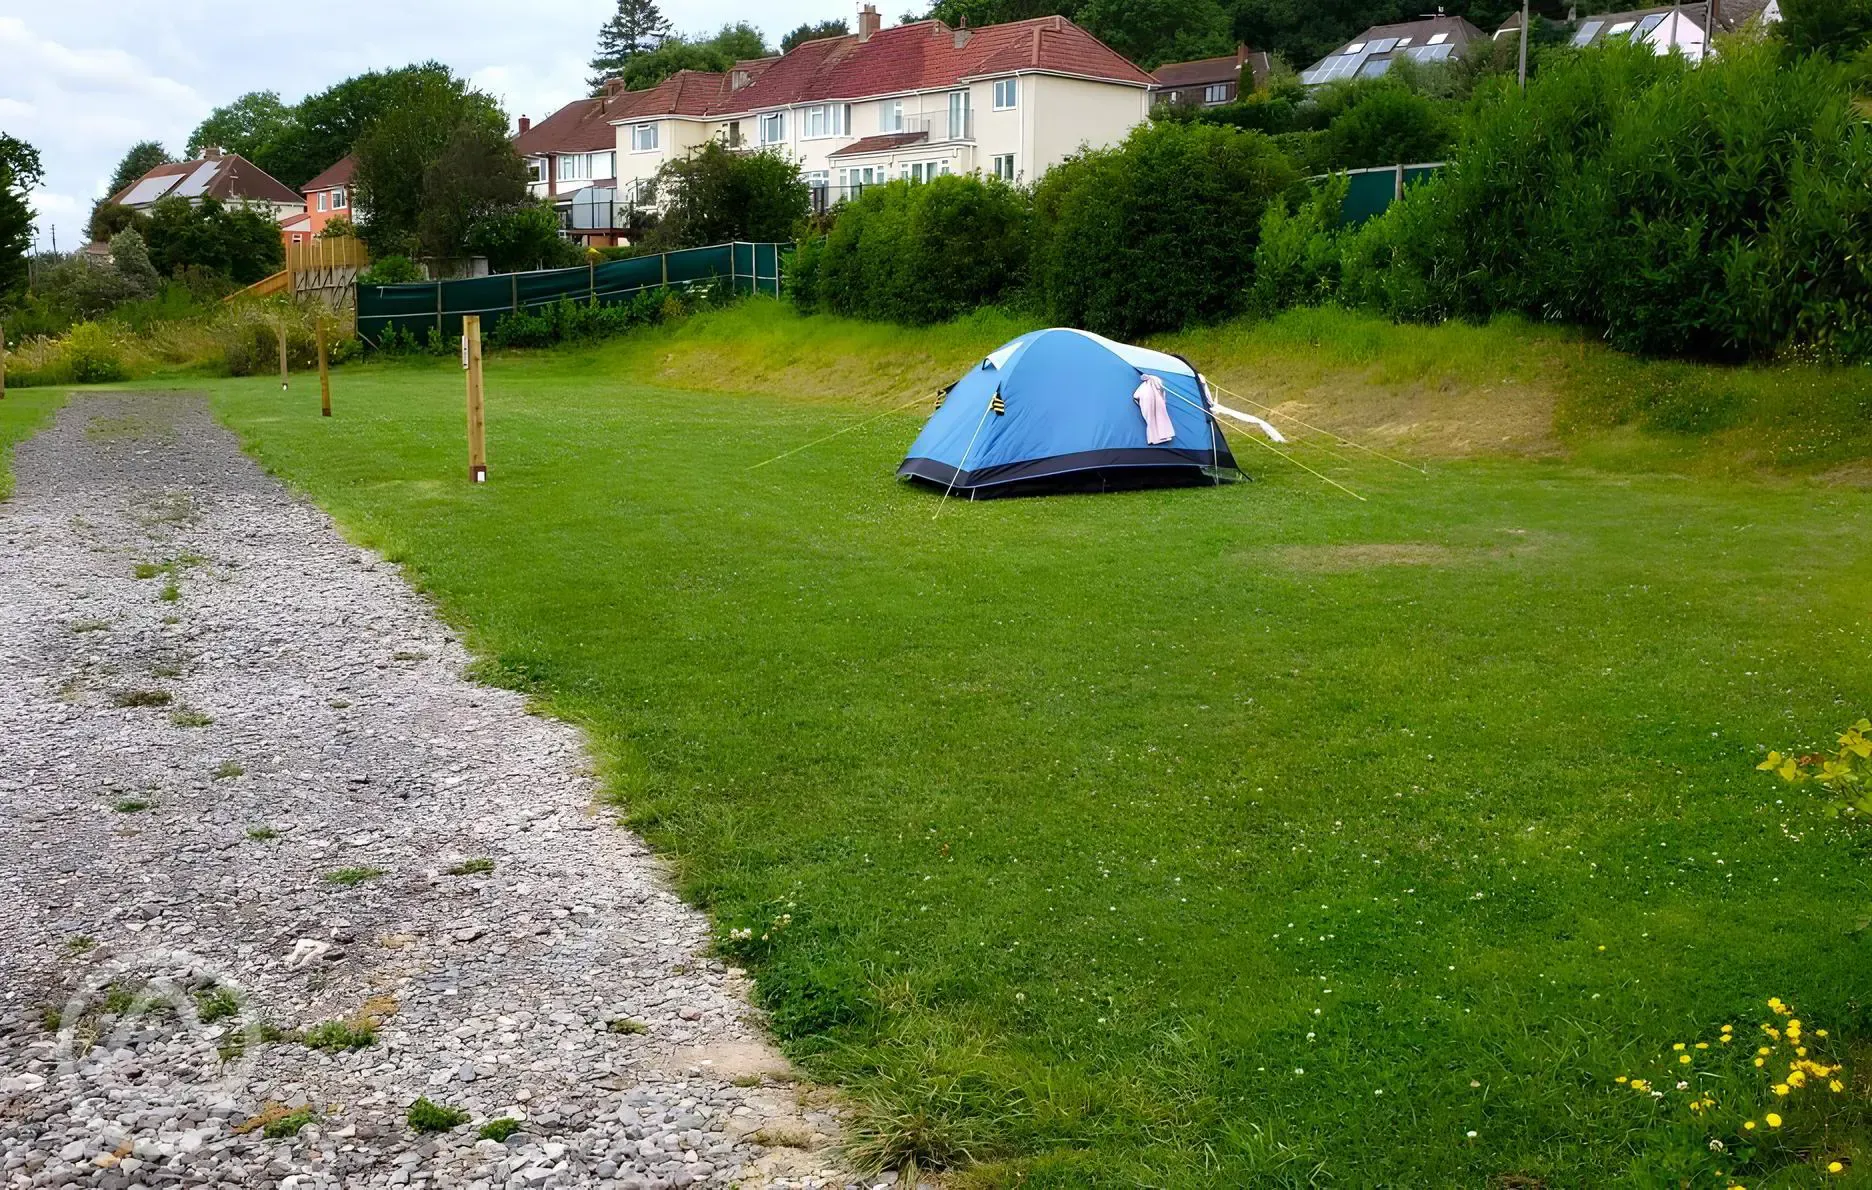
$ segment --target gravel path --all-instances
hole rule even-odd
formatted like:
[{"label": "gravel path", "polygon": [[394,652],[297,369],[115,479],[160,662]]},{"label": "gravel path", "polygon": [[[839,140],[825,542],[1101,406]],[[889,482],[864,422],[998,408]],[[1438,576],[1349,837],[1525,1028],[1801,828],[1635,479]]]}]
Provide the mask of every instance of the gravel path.
[{"label": "gravel path", "polygon": [[[0,509],[0,991],[0,1186],[512,1187],[848,1184],[829,1164],[838,1123],[825,1098],[792,1082],[748,1004],[743,974],[706,956],[707,920],[672,895],[653,855],[599,809],[578,734],[527,712],[523,698],[466,681],[467,654],[389,565],[341,540],[326,517],[263,475],[193,397],[77,396],[48,429],[16,452],[17,495]],[[419,1134],[406,1116],[419,1097],[464,1113],[461,1126]],[[505,1141],[476,1138],[482,1124],[514,1120]]]}]

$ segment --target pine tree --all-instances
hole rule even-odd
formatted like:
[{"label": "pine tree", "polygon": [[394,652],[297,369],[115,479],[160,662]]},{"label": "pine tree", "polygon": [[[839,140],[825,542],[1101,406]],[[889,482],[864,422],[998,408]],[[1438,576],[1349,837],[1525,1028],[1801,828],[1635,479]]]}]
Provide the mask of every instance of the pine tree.
[{"label": "pine tree", "polygon": [[633,57],[656,49],[671,33],[670,25],[653,0],[618,0],[617,12],[599,31],[597,56],[589,63],[595,75],[589,80],[594,92],[600,91],[608,79],[618,76]]}]

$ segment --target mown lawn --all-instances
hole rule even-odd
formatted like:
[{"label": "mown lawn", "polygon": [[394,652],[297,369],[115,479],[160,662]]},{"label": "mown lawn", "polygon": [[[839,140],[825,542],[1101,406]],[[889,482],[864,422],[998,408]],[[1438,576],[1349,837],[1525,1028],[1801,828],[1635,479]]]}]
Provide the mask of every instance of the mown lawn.
[{"label": "mown lawn", "polygon": [[[1670,1046],[1735,1023],[1752,1046],[1767,996],[1785,997],[1842,1052],[1871,1038],[1868,867],[1847,834],[1753,767],[1767,748],[1822,740],[1872,707],[1872,496],[1850,486],[1652,471],[1628,448],[1614,471],[1549,458],[1439,461],[1426,478],[1376,460],[1306,456],[1370,498],[1361,504],[1244,445],[1256,481],[1213,489],[947,505],[891,476],[923,413],[908,410],[756,471],[750,465],[889,407],[926,357],[964,362],[1005,327],[826,340],[822,382],[730,396],[645,384],[663,344],[494,360],[488,374],[489,485],[467,485],[460,370],[443,361],[340,372],[332,421],[318,418],[315,389],[283,395],[265,379],[216,385],[216,409],[269,468],[308,491],[361,540],[387,551],[464,628],[490,679],[522,687],[590,729],[627,817],[677,860],[686,892],[714,913],[724,948],[747,959],[791,1053],[869,1106],[863,1133],[893,1154],[978,1165],[973,1178],[996,1185],[1658,1185],[1684,1161],[1702,1186],[1727,1171],[1749,1186],[1853,1182],[1862,1155],[1872,1047],[1850,1060],[1846,1095],[1786,1101],[1787,1130],[1751,1158],[1708,1150],[1754,1109],[1730,1079],[1708,1121],[1612,1081],[1665,1067]],[[867,367],[897,386],[886,403],[863,385]]]}]

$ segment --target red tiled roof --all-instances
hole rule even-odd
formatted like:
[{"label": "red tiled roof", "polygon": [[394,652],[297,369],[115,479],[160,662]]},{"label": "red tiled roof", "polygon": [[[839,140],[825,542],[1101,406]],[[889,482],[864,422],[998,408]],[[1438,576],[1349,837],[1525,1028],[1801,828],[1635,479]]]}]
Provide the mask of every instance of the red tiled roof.
[{"label": "red tiled roof", "polygon": [[927,131],[875,135],[864,138],[830,153],[828,157],[840,157],[887,151],[927,140],[929,135]]},{"label": "red tiled roof", "polygon": [[[110,198],[112,203],[119,203],[143,181],[153,178],[193,175],[198,167],[213,163],[217,167],[206,187],[193,197],[212,197],[224,202],[246,200],[293,205],[303,204],[302,196],[284,185],[238,154],[225,154],[217,158],[202,158],[185,162],[168,163],[154,168]],[[179,181],[170,188],[171,192],[182,185]]]},{"label": "red tiled roof", "polygon": [[1179,87],[1236,81],[1243,63],[1235,54],[1214,58],[1167,64],[1158,67],[1153,73],[1156,83],[1164,87]]},{"label": "red tiled roof", "polygon": [[1025,71],[1068,74],[1148,88],[1153,78],[1068,19],[1055,16],[958,31],[935,19],[883,29],[864,42],[854,35],[805,42],[766,68],[748,87],[725,93],[708,114],[727,115],[820,100],[853,100],[912,91],[944,89],[968,79]]},{"label": "red tiled roof", "polygon": [[357,162],[353,156],[348,155],[309,181],[301,188],[303,193],[310,193],[321,190],[328,190],[350,185],[354,177]]},{"label": "red tiled roof", "polygon": [[[636,91],[624,90],[614,85],[604,96],[577,100],[513,138],[514,149],[523,157],[565,152],[605,151],[616,147],[617,134],[612,123],[665,115],[704,116],[732,86],[730,74],[682,70],[652,87]],[[737,63],[735,69],[759,77],[769,59]]]}]

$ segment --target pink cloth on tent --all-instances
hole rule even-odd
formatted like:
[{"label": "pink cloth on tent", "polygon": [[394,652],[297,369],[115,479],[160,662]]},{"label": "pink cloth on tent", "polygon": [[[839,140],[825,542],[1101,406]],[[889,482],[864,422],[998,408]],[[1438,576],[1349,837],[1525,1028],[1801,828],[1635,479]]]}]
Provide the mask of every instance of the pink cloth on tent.
[{"label": "pink cloth on tent", "polygon": [[1168,413],[1166,392],[1160,379],[1156,375],[1145,374],[1142,382],[1134,392],[1134,398],[1146,423],[1148,444],[1155,446],[1171,441],[1176,433]]}]

